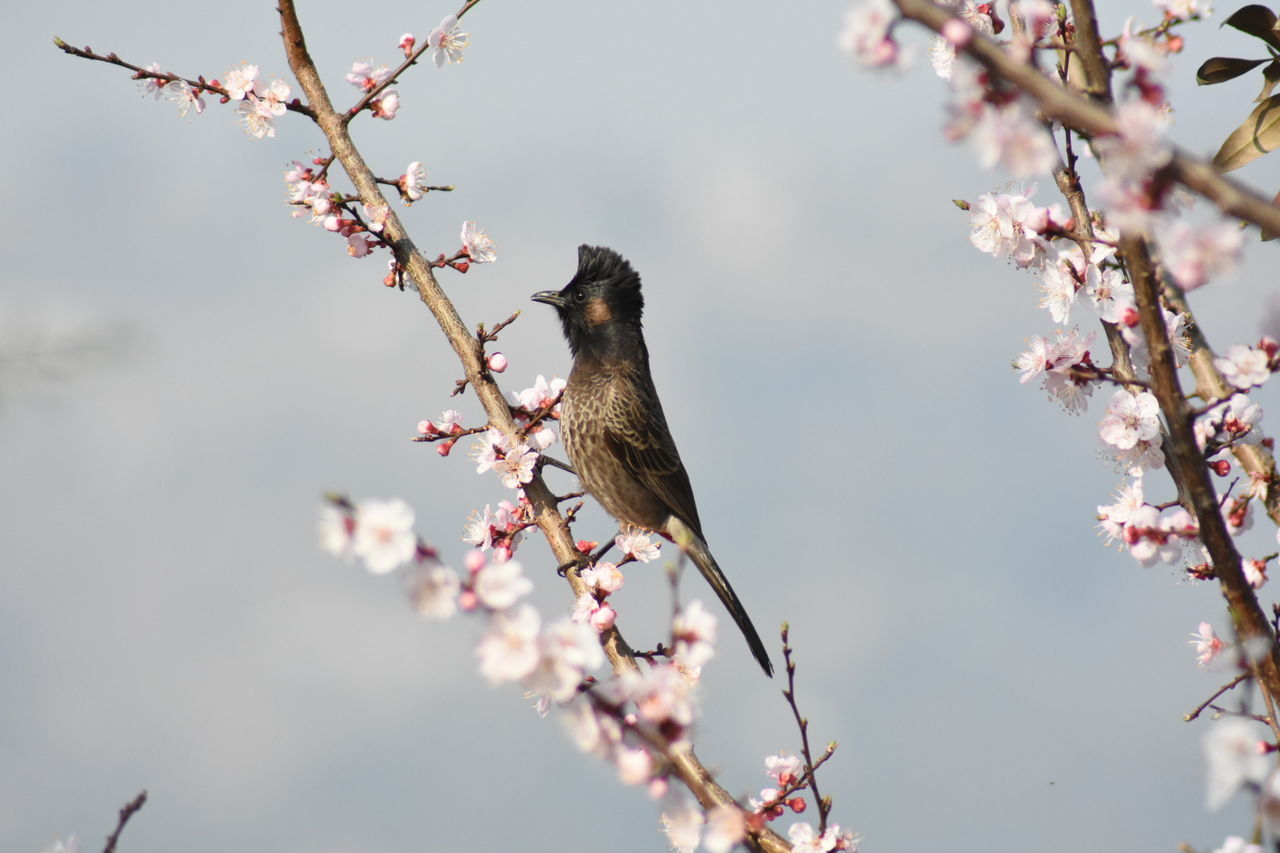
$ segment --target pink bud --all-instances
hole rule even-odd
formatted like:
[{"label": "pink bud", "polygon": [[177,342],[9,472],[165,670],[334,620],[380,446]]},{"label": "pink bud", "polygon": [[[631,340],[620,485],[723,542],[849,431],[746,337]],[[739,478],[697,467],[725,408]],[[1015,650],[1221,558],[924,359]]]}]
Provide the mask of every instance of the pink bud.
[{"label": "pink bud", "polygon": [[1231,467],[1230,462],[1224,459],[1220,459],[1209,462],[1209,467],[1219,476],[1225,477],[1230,473]]},{"label": "pink bud", "polygon": [[467,553],[464,559],[464,566],[469,573],[475,573],[485,566],[486,560],[484,553],[479,549],[473,549]]},{"label": "pink bud", "polygon": [[434,426],[430,420],[423,420],[418,423],[417,429],[419,434],[424,435],[431,435],[435,430]]},{"label": "pink bud", "polygon": [[474,610],[478,605],[478,597],[473,590],[463,590],[459,596],[459,605],[460,609],[466,612]]},{"label": "pink bud", "polygon": [[972,40],[973,29],[964,21],[958,18],[952,18],[945,22],[941,30],[941,35],[949,42],[957,48],[963,48]]},{"label": "pink bud", "polygon": [[654,777],[649,784],[649,794],[651,798],[657,800],[665,797],[669,789],[669,783],[665,777]]},{"label": "pink bud", "polygon": [[607,603],[603,603],[592,615],[590,620],[592,625],[598,632],[603,632],[614,626],[617,616],[616,611]]},{"label": "pink bud", "polygon": [[1121,318],[1121,322],[1128,328],[1134,328],[1139,324],[1140,320],[1138,312],[1135,308],[1130,307],[1125,310]]},{"label": "pink bud", "polygon": [[450,453],[456,443],[456,439],[450,439],[437,446],[436,452],[443,457],[447,457]]},{"label": "pink bud", "polygon": [[803,797],[795,797],[786,801],[786,805],[796,814],[801,814],[807,809],[807,803]]},{"label": "pink bud", "polygon": [[490,370],[496,373],[502,373],[507,369],[508,361],[504,354],[500,352],[496,352],[488,357],[488,366]]},{"label": "pink bud", "polygon": [[401,37],[398,45],[407,57],[412,54],[415,43],[415,37],[410,33],[404,33]]}]

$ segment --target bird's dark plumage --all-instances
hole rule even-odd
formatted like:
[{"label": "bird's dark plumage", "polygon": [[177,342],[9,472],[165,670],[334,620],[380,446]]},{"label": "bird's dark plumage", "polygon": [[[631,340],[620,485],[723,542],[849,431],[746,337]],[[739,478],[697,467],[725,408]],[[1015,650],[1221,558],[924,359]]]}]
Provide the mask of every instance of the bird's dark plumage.
[{"label": "bird's dark plumage", "polygon": [[537,292],[532,299],[555,306],[574,360],[562,403],[562,431],[567,452],[583,486],[620,523],[660,533],[681,542],[745,636],[751,651],[766,673],[772,676],[772,664],[764,645],[728,581],[711,554],[704,540],[689,479],[670,433],[652,378],[641,323],[643,308],[640,279],[628,262],[611,249],[584,245],[580,247],[578,272],[562,290]]}]

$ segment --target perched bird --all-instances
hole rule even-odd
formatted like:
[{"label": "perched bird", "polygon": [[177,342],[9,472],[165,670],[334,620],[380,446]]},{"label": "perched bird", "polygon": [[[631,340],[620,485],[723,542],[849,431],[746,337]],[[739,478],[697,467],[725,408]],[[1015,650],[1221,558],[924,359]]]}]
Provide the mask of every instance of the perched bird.
[{"label": "perched bird", "polygon": [[581,245],[577,273],[562,290],[537,292],[531,298],[556,308],[574,360],[562,402],[561,424],[566,451],[582,485],[620,524],[653,531],[684,545],[688,554],[738,625],[758,663],[770,677],[774,668],[765,647],[744,608],[705,543],[690,482],[670,432],[650,373],[649,358],[642,330],[643,301],[640,277],[626,260],[609,248]]}]

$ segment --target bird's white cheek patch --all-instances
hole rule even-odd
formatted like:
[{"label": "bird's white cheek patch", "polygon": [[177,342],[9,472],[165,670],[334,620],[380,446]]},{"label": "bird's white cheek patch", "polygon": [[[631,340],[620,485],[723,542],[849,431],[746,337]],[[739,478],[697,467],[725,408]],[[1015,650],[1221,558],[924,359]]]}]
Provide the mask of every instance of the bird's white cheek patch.
[{"label": "bird's white cheek patch", "polygon": [[586,304],[584,314],[587,323],[591,326],[597,326],[612,321],[612,313],[606,301],[599,297],[593,297]]}]

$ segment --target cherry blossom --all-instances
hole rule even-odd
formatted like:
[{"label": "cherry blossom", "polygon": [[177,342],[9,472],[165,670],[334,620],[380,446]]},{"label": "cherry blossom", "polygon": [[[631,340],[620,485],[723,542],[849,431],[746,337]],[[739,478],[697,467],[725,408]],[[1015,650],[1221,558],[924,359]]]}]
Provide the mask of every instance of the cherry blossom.
[{"label": "cherry blossom", "polygon": [[503,485],[509,488],[518,488],[522,485],[531,481],[533,477],[535,466],[539,457],[538,452],[523,444],[519,444],[507,450],[502,458],[495,461],[493,465],[494,470],[499,474]]},{"label": "cherry blossom", "polygon": [[712,853],[728,853],[744,840],[746,833],[746,823],[745,816],[739,808],[733,805],[726,804],[712,808],[707,812],[705,829],[702,842],[704,849]]},{"label": "cherry blossom", "polygon": [[251,63],[229,71],[223,78],[223,88],[231,100],[242,100],[249,94],[254,92],[257,85],[257,77],[259,73],[259,67]]},{"label": "cherry blossom", "polygon": [[1123,537],[1123,529],[1135,511],[1144,505],[1143,482],[1142,478],[1135,478],[1129,484],[1123,485],[1116,491],[1116,500],[1112,505],[1097,506],[1099,525],[1110,543]]},{"label": "cherry blossom", "polygon": [[488,630],[478,644],[476,650],[481,674],[492,684],[521,680],[531,673],[538,664],[540,656],[538,640],[540,618],[536,610],[529,605],[525,604],[516,609],[497,612],[491,618]]},{"label": "cherry blossom", "polygon": [[620,534],[615,538],[615,545],[622,553],[644,563],[651,562],[660,558],[660,544],[652,542],[648,533],[636,529],[626,533]]},{"label": "cherry blossom", "polygon": [[1159,405],[1153,394],[1144,391],[1134,395],[1122,389],[1115,392],[1108,406],[1107,412],[1099,426],[1099,434],[1104,442],[1122,450],[1133,448],[1141,440],[1153,440],[1160,432]]},{"label": "cherry blossom", "polygon": [[463,53],[469,42],[469,34],[458,32],[458,20],[456,16],[450,14],[442,20],[439,26],[430,33],[428,43],[432,51],[432,59],[437,67],[442,67],[447,64],[460,63],[464,60]]},{"label": "cherry blossom", "polygon": [[714,655],[714,645],[716,638],[716,618],[696,599],[679,611],[674,619],[672,631],[675,641],[675,654],[680,661],[689,666],[698,667],[709,661]]},{"label": "cherry blossom", "polygon": [[1227,382],[1239,389],[1244,390],[1265,383],[1271,374],[1268,353],[1262,349],[1256,349],[1240,345],[1233,345],[1228,350],[1225,357],[1214,358],[1214,364]]},{"label": "cherry blossom", "polygon": [[347,74],[345,80],[366,93],[374,89],[388,78],[391,72],[386,66],[375,68],[369,62],[359,61],[353,63],[351,72]]},{"label": "cherry blossom", "polygon": [[891,36],[891,29],[897,17],[896,9],[889,0],[864,0],[846,12],[845,24],[838,37],[839,48],[863,65],[884,67],[898,65],[905,61],[902,52]]},{"label": "cherry blossom", "polygon": [[417,537],[413,530],[415,519],[413,509],[401,499],[385,500],[365,500],[356,504],[354,515],[353,554],[364,561],[366,567],[372,574],[386,574],[413,559],[417,550]]},{"label": "cherry blossom", "polygon": [[433,565],[417,565],[411,568],[405,579],[406,590],[418,613],[425,617],[442,620],[453,616],[458,608],[458,597],[461,585],[459,577],[454,570],[437,562]]},{"label": "cherry blossom", "polygon": [[930,61],[937,75],[944,79],[950,79],[956,56],[956,47],[962,47],[971,40],[974,30],[988,36],[995,32],[990,10],[990,5],[986,5],[987,12],[979,11],[979,6],[972,0],[965,0],[958,9],[959,18],[948,21],[949,28],[942,34],[934,37],[930,49]]},{"label": "cherry blossom", "polygon": [[1266,778],[1272,762],[1258,750],[1260,728],[1256,724],[1240,717],[1228,716],[1214,722],[1204,736],[1203,747],[1208,766],[1207,781],[1207,804],[1209,809],[1215,811],[1223,806],[1242,785],[1249,783],[1260,783]]},{"label": "cherry blossom", "polygon": [[369,104],[372,115],[376,118],[387,120],[394,119],[400,106],[400,99],[397,91],[392,88],[381,93],[379,97]]},{"label": "cherry blossom", "polygon": [[481,603],[494,610],[504,610],[513,606],[519,598],[532,592],[533,584],[523,573],[521,564],[513,559],[502,562],[489,562],[475,574],[473,581],[474,590]]},{"label": "cherry blossom", "polygon": [[[145,77],[137,81],[137,85],[140,92],[144,97],[150,93],[157,101],[163,96],[168,81],[157,77]],[[146,67],[146,71],[156,74],[160,74],[164,73],[159,64],[154,62]]]},{"label": "cherry blossom", "polygon": [[575,696],[582,685],[586,671],[599,667],[605,659],[595,631],[584,625],[570,620],[562,620],[549,628],[539,639],[539,660],[531,673],[525,677],[523,683],[528,692],[541,700],[540,709],[543,713],[550,702],[566,702]]},{"label": "cherry blossom", "polygon": [[404,174],[399,177],[397,184],[404,200],[408,204],[418,200],[426,193],[425,186],[426,174],[420,161],[414,161],[409,163]]},{"label": "cherry blossom", "polygon": [[1026,178],[1050,174],[1059,161],[1057,148],[1052,138],[1037,119],[1032,109],[1021,98],[999,107],[984,109],[973,129],[972,138],[978,150],[978,160],[985,169],[1000,164],[1016,178]]},{"label": "cherry blossom", "polygon": [[1235,269],[1243,250],[1244,233],[1237,223],[1225,221],[1207,225],[1194,225],[1183,218],[1158,228],[1155,235],[1165,267],[1183,289],[1190,290],[1201,287],[1214,277],[1227,274]]},{"label": "cherry blossom", "polygon": [[202,95],[185,81],[175,80],[163,87],[163,91],[166,97],[177,105],[180,117],[186,117],[189,111],[194,108],[197,114],[202,113],[206,105]]},{"label": "cherry blossom", "polygon": [[1194,646],[1197,656],[1197,663],[1201,666],[1206,666],[1221,654],[1228,646],[1217,636],[1211,624],[1207,622],[1201,622],[1198,627],[1198,632],[1192,634],[1193,639],[1188,642]]},{"label": "cherry blossom", "polygon": [[694,853],[700,842],[704,819],[703,812],[690,800],[681,800],[678,804],[663,811],[660,818],[664,832],[667,836],[669,847],[676,853]]},{"label": "cherry blossom", "polygon": [[463,248],[473,262],[478,263],[492,262],[496,260],[496,252],[493,240],[474,221],[467,221],[462,224],[461,239]]}]

